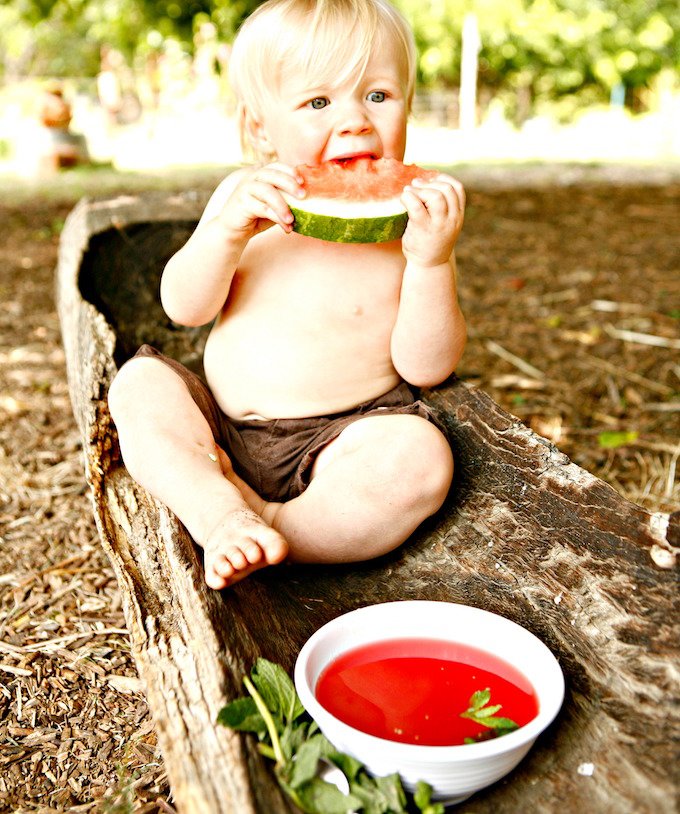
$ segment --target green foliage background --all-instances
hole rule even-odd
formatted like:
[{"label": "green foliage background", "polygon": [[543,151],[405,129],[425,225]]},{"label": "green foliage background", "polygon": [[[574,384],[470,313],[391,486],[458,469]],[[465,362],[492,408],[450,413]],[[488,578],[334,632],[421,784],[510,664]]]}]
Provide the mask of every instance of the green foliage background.
[{"label": "green foliage background", "polygon": [[417,0],[400,0],[399,4],[414,26],[420,53],[420,75],[425,86],[456,85],[460,72],[460,38],[463,18],[472,10],[476,14],[481,38],[480,63],[480,85],[499,93],[524,89],[536,100],[557,100],[576,93],[584,104],[608,101],[611,91],[619,84],[626,87],[630,104],[640,104],[643,99],[639,92],[649,87],[664,70],[677,76],[680,66],[680,4],[675,0],[497,0],[434,0],[424,3]]},{"label": "green foliage background", "polygon": [[[522,93],[535,104],[569,99],[578,104],[606,102],[615,87],[625,85],[628,104],[644,108],[645,92],[662,75],[676,85],[680,67],[680,4],[675,0],[393,0],[413,24],[420,52],[419,75],[421,87],[434,90],[456,87],[460,79],[461,33],[466,13],[475,12],[481,36],[479,87],[508,102]],[[0,7],[0,75],[7,79],[29,76],[95,76],[99,68],[99,48],[104,42],[121,50],[131,62],[172,38],[191,54],[194,32],[202,22],[213,21],[222,41],[230,42],[242,19],[260,3],[256,0],[15,0]]]}]

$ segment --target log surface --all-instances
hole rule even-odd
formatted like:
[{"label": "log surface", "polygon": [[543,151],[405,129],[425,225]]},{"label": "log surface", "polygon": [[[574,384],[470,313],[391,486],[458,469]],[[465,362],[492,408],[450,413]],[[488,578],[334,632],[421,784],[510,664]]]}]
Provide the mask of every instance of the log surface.
[{"label": "log surface", "polygon": [[165,261],[187,238],[206,202],[202,196],[153,195],[80,203],[68,219],[62,238],[58,271],[58,303],[74,412],[80,429],[99,536],[117,574],[135,658],[157,731],[176,805],[181,814],[282,814],[293,810],[252,742],[214,723],[225,702],[243,693],[240,681],[259,655],[291,667],[302,644],[315,629],[341,613],[370,603],[404,599],[433,599],[466,603],[499,613],[529,628],[553,650],[564,669],[568,692],[560,715],[513,774],[459,806],[458,811],[484,814],[526,811],[653,812],[673,810],[678,781],[677,740],[680,735],[676,555],[680,525],[678,515],[652,514],[626,501],[503,410],[482,392],[454,380],[424,395],[443,412],[457,464],[454,487],[443,509],[396,552],[380,560],[352,567],[288,566],[264,570],[220,595],[204,586],[199,552],[175,517],[130,479],[120,460],[115,430],[106,405],[107,389],[119,365],[147,341],[199,371],[204,331],[180,329],[168,321],[157,302],[158,280]]}]

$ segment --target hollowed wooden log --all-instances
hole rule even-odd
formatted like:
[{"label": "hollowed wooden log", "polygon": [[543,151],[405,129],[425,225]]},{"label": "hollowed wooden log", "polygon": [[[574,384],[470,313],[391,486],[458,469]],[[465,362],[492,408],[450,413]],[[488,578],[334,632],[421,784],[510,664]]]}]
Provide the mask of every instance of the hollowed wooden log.
[{"label": "hollowed wooden log", "polygon": [[158,304],[158,280],[166,259],[187,239],[206,201],[200,196],[150,195],[80,203],[69,217],[62,236],[58,272],[58,301],[74,412],[80,428],[98,532],[118,578],[135,659],[145,686],[177,807],[184,814],[277,814],[295,810],[277,787],[272,771],[250,740],[215,724],[224,702],[243,693],[241,679],[259,655],[291,667],[302,643],[317,627],[345,611],[370,603],[406,599],[436,599],[480,606],[516,621],[537,634],[557,655],[567,678],[567,697],[559,717],[513,774],[464,803],[458,810],[480,814],[555,811],[620,812],[672,811],[677,784],[678,686],[677,570],[678,515],[652,514],[627,501],[496,405],[486,394],[455,379],[424,395],[443,410],[456,459],[455,484],[443,509],[396,552],[379,560],[349,567],[283,566],[263,570],[225,592],[213,592],[204,584],[200,552],[172,514],[131,480],[121,461],[106,401],[107,389],[119,365],[147,341],[199,371],[205,330],[183,330],[169,322]]}]

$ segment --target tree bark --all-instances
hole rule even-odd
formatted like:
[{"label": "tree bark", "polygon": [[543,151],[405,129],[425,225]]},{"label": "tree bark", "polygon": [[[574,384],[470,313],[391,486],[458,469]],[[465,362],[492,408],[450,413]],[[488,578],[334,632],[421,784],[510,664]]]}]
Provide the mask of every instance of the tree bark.
[{"label": "tree bark", "polygon": [[567,680],[567,694],[561,714],[513,774],[459,806],[460,812],[515,814],[519,811],[655,812],[672,810],[677,779],[678,697],[677,573],[675,566],[680,525],[678,515],[652,514],[625,500],[497,406],[486,394],[455,379],[424,395],[442,411],[456,459],[454,486],[444,507],[399,550],[379,560],[349,567],[288,566],[266,569],[222,593],[209,590],[203,580],[200,553],[175,517],[131,480],[121,462],[105,394],[117,369],[141,342],[150,342],[199,371],[204,331],[180,330],[166,319],[157,302],[158,280],[165,261],[187,238],[205,203],[204,197],[154,195],[79,204],[67,221],[62,237],[58,273],[58,301],[73,407],[83,440],[86,477],[91,488],[98,533],[119,580],[133,651],[157,730],[177,808],[184,814],[282,814],[295,809],[280,792],[270,767],[251,741],[216,724],[217,711],[229,700],[243,693],[240,681],[259,655],[291,668],[302,644],[315,629],[344,611],[375,602],[428,598],[480,606],[514,620],[538,635],[558,656]]}]

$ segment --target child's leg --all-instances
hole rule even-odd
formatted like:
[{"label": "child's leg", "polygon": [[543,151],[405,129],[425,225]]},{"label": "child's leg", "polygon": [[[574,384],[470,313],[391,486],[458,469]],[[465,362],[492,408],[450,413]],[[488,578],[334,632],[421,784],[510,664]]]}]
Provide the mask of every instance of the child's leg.
[{"label": "child's leg", "polygon": [[228,457],[216,446],[209,424],[191,397],[185,384],[167,365],[155,358],[142,357],[131,360],[121,369],[110,389],[109,404],[118,432],[123,459],[132,477],[178,516],[196,542],[204,548],[206,581],[210,587],[221,589],[263,566],[280,562],[287,556],[287,545],[281,534],[269,527],[258,514],[264,502],[232,471]]},{"label": "child's leg", "polygon": [[321,451],[315,463],[311,484],[300,496],[284,504],[268,504],[262,516],[284,535],[289,545],[291,560],[299,562],[347,562],[365,560],[387,553],[405,541],[424,519],[435,513],[446,497],[453,476],[453,457],[447,440],[435,426],[419,416],[409,415],[368,416],[351,424],[330,444]]}]

